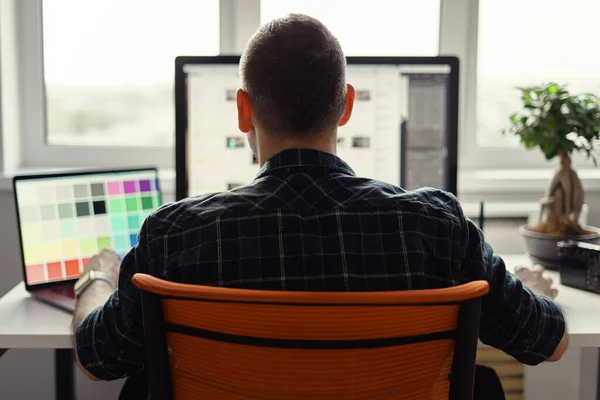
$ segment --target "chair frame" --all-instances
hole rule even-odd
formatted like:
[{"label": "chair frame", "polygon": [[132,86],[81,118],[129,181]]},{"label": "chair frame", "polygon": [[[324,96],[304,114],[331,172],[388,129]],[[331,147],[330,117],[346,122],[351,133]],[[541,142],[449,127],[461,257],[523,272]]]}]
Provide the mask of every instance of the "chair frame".
[{"label": "chair frame", "polygon": [[[147,361],[146,365],[151,399],[173,400],[170,364],[167,341],[167,324],[165,324],[162,300],[164,298],[183,300],[202,301],[202,298],[186,296],[161,295],[141,289],[141,296],[146,344]],[[473,383],[482,299],[481,294],[479,297],[456,301],[443,301],[434,303],[394,304],[395,306],[434,305],[459,305],[457,326],[454,336],[455,341],[449,385],[449,400],[458,400],[473,399]],[[336,303],[327,301],[327,305],[336,305]],[[228,301],[212,299],[208,301]],[[487,282],[484,294],[487,293]],[[214,290],[219,288],[209,288]]]}]

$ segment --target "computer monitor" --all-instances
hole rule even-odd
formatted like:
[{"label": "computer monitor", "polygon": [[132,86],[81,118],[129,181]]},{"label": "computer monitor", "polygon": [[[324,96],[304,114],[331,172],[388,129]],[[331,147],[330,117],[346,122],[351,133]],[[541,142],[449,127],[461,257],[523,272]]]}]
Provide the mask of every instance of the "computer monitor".
[{"label": "computer monitor", "polygon": [[[455,57],[347,57],[347,81],[356,88],[356,98],[352,116],[348,124],[338,129],[337,154],[353,168],[357,175],[380,180],[409,189],[427,186],[439,188],[457,194],[457,161],[459,60]],[[207,193],[223,191],[252,181],[260,169],[243,133],[238,130],[235,94],[239,84],[239,56],[193,57],[176,57],[175,91],[176,133],[176,199]]]}]

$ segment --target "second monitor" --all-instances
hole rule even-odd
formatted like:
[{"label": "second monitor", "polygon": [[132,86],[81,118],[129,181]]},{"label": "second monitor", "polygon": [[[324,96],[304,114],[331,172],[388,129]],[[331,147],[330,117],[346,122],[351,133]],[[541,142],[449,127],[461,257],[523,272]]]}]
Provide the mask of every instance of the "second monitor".
[{"label": "second monitor", "polygon": [[[337,154],[353,168],[357,175],[372,178],[410,189],[426,186],[436,187],[456,194],[458,118],[458,59],[454,57],[348,57],[347,80],[356,90],[356,99],[352,116],[348,124],[338,130]],[[239,84],[239,56],[218,56],[214,57],[177,57],[176,63],[176,147],[177,199],[206,193],[224,191],[252,181],[260,169],[244,134],[238,130],[235,94]]]}]

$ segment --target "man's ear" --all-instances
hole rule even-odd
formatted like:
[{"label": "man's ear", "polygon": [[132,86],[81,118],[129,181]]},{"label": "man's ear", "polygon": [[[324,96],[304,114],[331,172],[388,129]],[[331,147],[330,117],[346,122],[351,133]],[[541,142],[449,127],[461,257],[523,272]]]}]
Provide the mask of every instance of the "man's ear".
[{"label": "man's ear", "polygon": [[251,110],[250,99],[248,93],[241,89],[238,89],[236,95],[236,99],[238,114],[238,126],[241,132],[246,133],[250,132],[253,127],[251,119]]},{"label": "man's ear", "polygon": [[346,104],[344,113],[338,124],[340,127],[345,125],[349,120],[352,114],[355,97],[355,89],[351,84],[347,84]]}]

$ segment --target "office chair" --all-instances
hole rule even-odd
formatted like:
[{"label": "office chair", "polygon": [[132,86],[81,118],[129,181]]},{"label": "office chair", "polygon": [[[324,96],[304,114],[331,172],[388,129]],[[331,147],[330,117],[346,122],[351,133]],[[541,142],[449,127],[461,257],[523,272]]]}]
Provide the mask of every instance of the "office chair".
[{"label": "office chair", "polygon": [[174,283],[143,274],[135,274],[133,282],[141,291],[147,354],[147,369],[151,398],[165,400],[178,399],[371,399],[471,399],[482,296],[489,291],[487,282],[479,281],[445,289],[387,292],[289,292],[233,289]]}]

